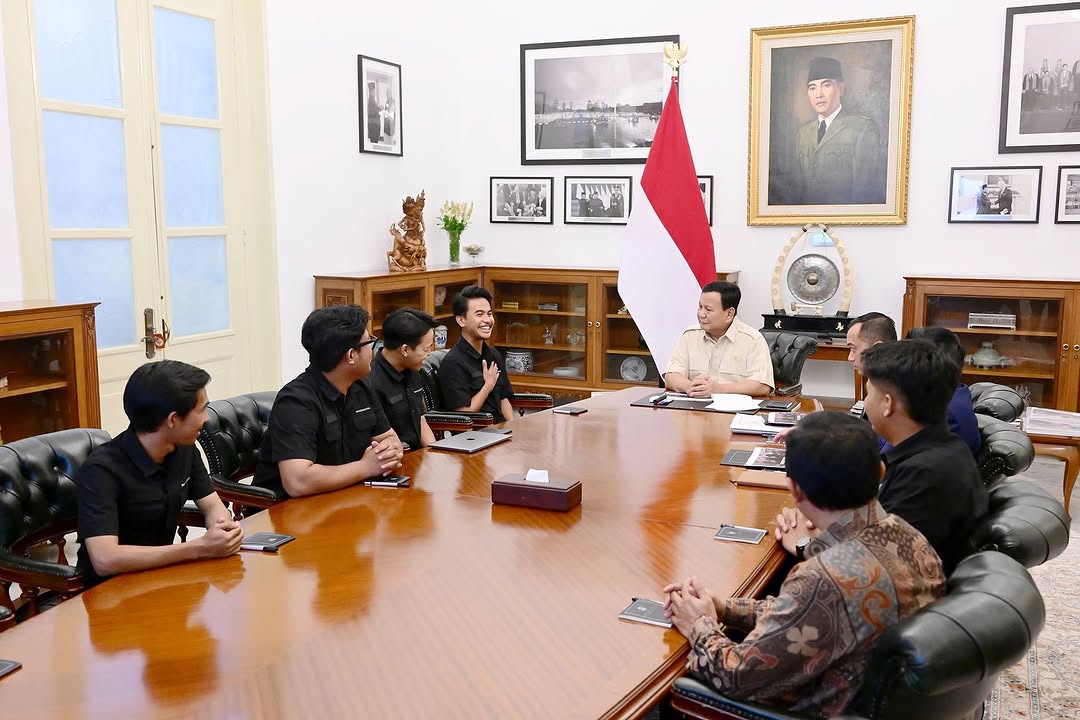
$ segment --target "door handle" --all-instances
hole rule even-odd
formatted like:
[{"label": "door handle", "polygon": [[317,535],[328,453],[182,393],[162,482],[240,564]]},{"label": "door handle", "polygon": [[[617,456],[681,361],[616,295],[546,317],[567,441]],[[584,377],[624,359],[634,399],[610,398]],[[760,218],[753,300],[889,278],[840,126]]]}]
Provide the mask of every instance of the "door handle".
[{"label": "door handle", "polygon": [[146,358],[151,359],[155,357],[157,350],[164,349],[167,343],[168,338],[171,334],[167,324],[163,321],[164,333],[157,333],[154,323],[154,309],[149,307],[144,309],[144,329],[145,335],[141,340],[144,344]]}]

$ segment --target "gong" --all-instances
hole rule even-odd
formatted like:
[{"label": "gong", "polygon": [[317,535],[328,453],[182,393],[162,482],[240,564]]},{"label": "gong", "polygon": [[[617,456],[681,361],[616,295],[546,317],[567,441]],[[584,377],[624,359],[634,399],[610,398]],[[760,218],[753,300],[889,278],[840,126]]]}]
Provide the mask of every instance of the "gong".
[{"label": "gong", "polygon": [[795,299],[802,303],[810,305],[820,305],[831,299],[840,287],[840,271],[830,259],[820,254],[806,254],[795,259],[788,270],[787,277],[788,290]]}]

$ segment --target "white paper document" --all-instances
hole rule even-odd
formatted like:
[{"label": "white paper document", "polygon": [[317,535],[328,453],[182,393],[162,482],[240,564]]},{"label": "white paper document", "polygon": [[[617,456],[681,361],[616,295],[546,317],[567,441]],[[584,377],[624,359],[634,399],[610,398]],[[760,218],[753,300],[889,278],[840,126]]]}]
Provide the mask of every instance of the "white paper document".
[{"label": "white paper document", "polygon": [[725,412],[736,412],[754,409],[758,409],[759,405],[758,401],[748,395],[740,394],[712,394],[712,404],[706,406],[710,409]]},{"label": "white paper document", "polygon": [[778,433],[781,428],[767,425],[762,417],[758,415],[733,415],[730,426],[732,433],[759,435],[770,437]]}]

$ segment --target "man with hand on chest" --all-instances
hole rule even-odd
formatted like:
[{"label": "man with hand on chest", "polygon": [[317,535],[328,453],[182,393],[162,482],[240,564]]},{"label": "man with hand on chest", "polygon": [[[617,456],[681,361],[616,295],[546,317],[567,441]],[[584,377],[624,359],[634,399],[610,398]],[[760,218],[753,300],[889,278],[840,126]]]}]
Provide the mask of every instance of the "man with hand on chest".
[{"label": "man with hand on chest", "polygon": [[453,300],[453,310],[456,321],[461,328],[461,339],[443,358],[439,372],[439,381],[447,409],[471,412],[487,412],[493,415],[496,423],[504,422],[514,416],[510,400],[513,392],[501,353],[486,342],[491,339],[495,321],[492,309],[492,296],[486,289],[476,286],[465,287]]}]

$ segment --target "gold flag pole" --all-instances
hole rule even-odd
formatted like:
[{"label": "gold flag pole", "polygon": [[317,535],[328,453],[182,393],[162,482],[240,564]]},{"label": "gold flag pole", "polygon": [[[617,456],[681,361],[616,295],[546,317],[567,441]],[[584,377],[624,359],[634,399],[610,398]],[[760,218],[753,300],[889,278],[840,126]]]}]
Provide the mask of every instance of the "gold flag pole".
[{"label": "gold flag pole", "polygon": [[664,44],[664,63],[670,67],[672,71],[672,77],[678,80],[678,73],[680,66],[686,62],[685,59],[689,48],[684,44],[674,43],[669,42]]}]

